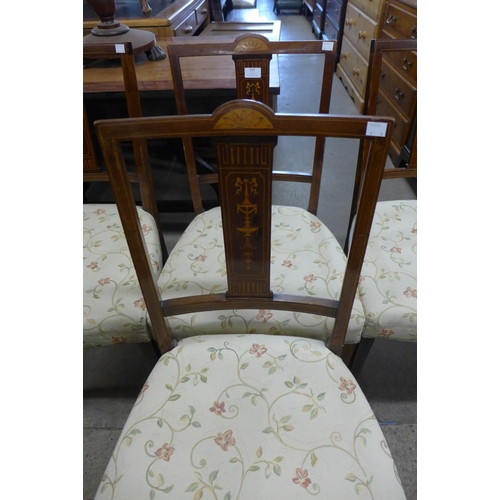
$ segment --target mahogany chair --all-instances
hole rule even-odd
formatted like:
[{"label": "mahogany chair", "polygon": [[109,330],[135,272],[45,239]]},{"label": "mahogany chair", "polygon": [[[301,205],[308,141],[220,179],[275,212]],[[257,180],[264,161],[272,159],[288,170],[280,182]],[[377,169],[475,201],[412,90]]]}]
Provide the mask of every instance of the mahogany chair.
[{"label": "mahogany chair", "polygon": [[[384,167],[393,121],[385,118],[320,115],[278,115],[261,102],[238,100],[221,105],[212,115],[155,117],[96,122],[96,127],[131,253],[139,278],[153,328],[172,339],[181,337],[177,346],[162,355],[142,389],[119,438],[95,499],[160,498],[163,492],[177,499],[206,497],[275,499],[278,490],[281,498],[308,498],[312,494],[325,498],[358,499],[361,493],[373,498],[404,499],[404,493],[382,431],[362,391],[340,357],[342,351]],[[272,256],[276,242],[272,189],[273,149],[279,136],[320,136],[369,141],[370,145],[350,252],[340,294],[335,300],[315,296],[315,276],[330,263],[326,254],[319,255],[304,282],[309,292],[280,293],[272,290]],[[189,249],[189,228],[169,257],[166,269],[171,272],[171,256],[181,257],[193,276],[225,268],[226,289],[214,287],[209,294],[202,294],[181,281],[172,281],[174,296],[162,299],[151,267],[120,146],[123,140],[212,137],[217,155],[222,217],[194,222],[194,230],[203,239]],[[270,310],[336,317],[327,346],[304,327],[298,336],[260,334],[241,326],[227,334],[227,325],[234,320],[221,311],[249,307],[256,309],[261,322],[271,321]],[[169,330],[163,316],[184,314],[188,325],[203,311],[216,311],[223,316],[216,334],[187,336],[181,327]],[[289,234],[302,239],[304,244],[320,232],[324,251],[336,246],[326,230],[312,218],[300,234],[290,228]],[[218,261],[206,252],[216,246],[223,253]],[[222,229],[217,240],[209,225]],[[370,135],[372,130],[383,129],[382,135]],[[292,219],[294,212],[283,209]]]},{"label": "mahogany chair", "polygon": [[[417,200],[397,200],[395,201],[378,201],[376,209],[360,280],[359,293],[366,319],[361,339],[353,355],[350,366],[355,374],[359,373],[376,338],[415,342],[417,337]],[[364,112],[368,116],[376,113],[378,95],[381,90],[380,82],[385,76],[382,72],[382,61],[385,55],[390,64],[399,63],[405,68],[417,49],[417,41],[412,39],[386,40],[387,39],[372,40]],[[417,127],[415,122],[412,135],[405,142],[410,144],[409,153],[401,155],[396,168],[387,168],[384,172],[383,179],[417,178]],[[357,186],[362,175],[363,161],[361,157],[358,171]],[[367,145],[363,154],[367,154]],[[400,158],[408,157],[407,161]]]},{"label": "mahogany chair", "polygon": [[[173,44],[167,47],[178,114],[188,114],[188,108],[182,72],[182,59],[187,57],[224,56],[232,56],[235,64],[235,89],[237,99],[250,99],[262,102],[275,109],[274,97],[271,92],[271,61],[273,57],[298,55],[323,56],[323,71],[319,99],[319,113],[329,113],[333,82],[336,66],[336,41],[270,41],[264,36],[254,33],[250,33],[239,36],[232,42],[205,44]],[[315,152],[312,160],[313,166],[305,172],[273,171],[274,180],[287,180],[311,184],[311,193],[307,210],[316,215],[324,148],[324,137],[317,137],[315,147]],[[196,168],[189,169],[189,165],[195,165],[194,161],[187,161],[189,181],[195,214],[203,213],[203,205],[199,187],[204,184],[213,184],[217,182],[217,172],[209,172],[210,166],[202,173]],[[198,159],[191,140],[188,138],[184,140],[184,149],[186,156],[194,155]]]},{"label": "mahogany chair", "polygon": [[[116,205],[83,203],[83,335],[85,348],[124,343],[148,342],[153,339],[146,320],[147,315],[140,288],[128,248]],[[147,144],[142,140],[134,140],[133,153],[136,171],[127,174],[130,181],[137,185],[142,207],[137,208],[145,235],[151,260],[158,274],[167,256],[165,244],[161,234],[150,169]],[[132,43],[83,45],[84,61],[99,59],[120,59],[123,72],[125,93],[129,117],[141,117],[142,113],[137,84]],[[91,138],[92,132],[84,105],[83,114],[84,147],[83,182],[109,182],[108,172],[98,161]],[[157,339],[161,345],[163,340]]]}]

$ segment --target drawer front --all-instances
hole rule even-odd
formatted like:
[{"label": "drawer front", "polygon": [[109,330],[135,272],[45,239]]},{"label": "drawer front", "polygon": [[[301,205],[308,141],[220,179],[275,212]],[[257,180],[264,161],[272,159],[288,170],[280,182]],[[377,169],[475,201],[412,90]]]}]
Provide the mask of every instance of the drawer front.
[{"label": "drawer front", "polygon": [[381,29],[394,38],[417,38],[417,18],[416,13],[411,12],[393,4],[388,4],[384,20]]},{"label": "drawer front", "polygon": [[343,37],[339,64],[344,68],[345,72],[350,78],[360,95],[364,98],[368,64],[352,45],[346,37]]},{"label": "drawer front", "polygon": [[400,149],[404,142],[406,138],[408,127],[408,122],[390,103],[383,94],[379,93],[376,111],[376,115],[381,116],[387,116],[395,118],[395,125],[393,129],[392,140],[397,143],[398,146],[397,149]]},{"label": "drawer front", "polygon": [[347,7],[344,28],[344,35],[346,35],[351,43],[361,54],[366,60],[369,60],[371,38],[375,38],[377,24],[355,7],[349,4]]},{"label": "drawer front", "polygon": [[384,59],[415,87],[417,86],[417,52],[404,51],[406,52],[388,52],[384,54]]},{"label": "drawer front", "polygon": [[378,18],[380,10],[382,3],[385,3],[385,0],[349,0],[349,4],[352,4],[359,8],[359,10],[366,14],[371,18],[376,21]]},{"label": "drawer front", "polygon": [[340,17],[342,6],[342,2],[338,0],[327,0],[325,8],[326,15],[328,15],[334,22],[338,27],[340,24]]},{"label": "drawer front", "polygon": [[329,17],[328,12],[325,16],[324,29],[324,34],[326,39],[331,40],[338,40],[338,36],[339,32],[338,24],[333,20]]},{"label": "drawer front", "polygon": [[417,92],[416,88],[412,86],[384,60],[382,61],[381,70],[380,89],[384,92],[395,108],[396,107],[407,119],[411,116],[416,102]]},{"label": "drawer front", "polygon": [[204,22],[208,15],[209,9],[209,5],[208,0],[206,0],[200,5],[195,9],[196,17],[196,25],[198,26],[202,24]]},{"label": "drawer front", "polygon": [[192,36],[196,30],[197,25],[196,20],[196,12],[192,12],[190,16],[174,28],[174,33],[176,37],[188,36]]}]

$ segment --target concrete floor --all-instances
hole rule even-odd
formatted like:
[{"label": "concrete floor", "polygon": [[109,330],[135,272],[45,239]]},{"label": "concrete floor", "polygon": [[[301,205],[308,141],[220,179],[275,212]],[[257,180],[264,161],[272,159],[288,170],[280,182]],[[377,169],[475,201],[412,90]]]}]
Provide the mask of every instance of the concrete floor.
[{"label": "concrete floor", "polygon": [[[120,345],[110,348],[85,350],[83,356],[83,471],[83,500],[93,499],[103,473],[128,414],[154,363],[151,346]],[[417,446],[417,344],[380,340],[375,343],[358,380],[380,423],[396,463],[408,500],[417,500],[416,462]],[[342,165],[335,178],[325,171],[318,215],[333,231],[342,244],[345,238],[348,208],[345,186],[351,180],[349,172],[356,159],[356,144],[331,144],[324,158]],[[314,62],[307,58],[297,67],[280,60],[281,93],[278,100],[278,112],[314,112],[317,105],[309,94],[318,84],[314,80]],[[258,10],[246,11],[247,21],[258,16],[272,20],[279,19],[282,23],[281,39],[314,39],[309,18],[292,13],[283,13],[278,17],[272,12],[273,0],[258,0]],[[417,196],[405,180],[384,181],[380,199],[413,199]],[[351,99],[338,79],[335,78],[331,112],[342,114],[358,114]],[[182,214],[177,218],[165,216],[166,228],[174,228],[174,234],[168,234],[167,245],[170,249],[191,214]],[[277,157],[291,152],[297,165],[306,148],[301,144],[284,142],[278,144]],[[298,191],[281,188],[274,191],[276,204],[298,198]],[[321,199],[335,200],[335,208],[321,211]],[[241,16],[244,11],[234,10],[227,20]]]}]

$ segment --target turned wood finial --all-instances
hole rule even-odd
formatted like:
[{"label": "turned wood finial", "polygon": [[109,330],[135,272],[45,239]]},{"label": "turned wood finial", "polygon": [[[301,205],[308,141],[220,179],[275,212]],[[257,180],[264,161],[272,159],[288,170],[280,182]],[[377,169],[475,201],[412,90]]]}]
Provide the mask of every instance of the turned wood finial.
[{"label": "turned wood finial", "polygon": [[97,26],[92,29],[91,33],[96,36],[109,36],[122,34],[129,31],[129,27],[120,23],[115,19],[116,7],[116,0],[89,0],[92,7],[101,20],[101,22],[97,24]]}]

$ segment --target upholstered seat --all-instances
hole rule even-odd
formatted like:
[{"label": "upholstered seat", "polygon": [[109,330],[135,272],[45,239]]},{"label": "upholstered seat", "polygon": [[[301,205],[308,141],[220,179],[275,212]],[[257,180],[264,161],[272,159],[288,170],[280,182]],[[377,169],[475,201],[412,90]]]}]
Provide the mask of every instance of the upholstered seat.
[{"label": "upholstered seat", "polygon": [[342,360],[327,349],[322,341],[292,337],[254,334],[192,337],[181,341],[177,347],[162,356],[146,382],[123,429],[96,495],[96,500],[183,498],[190,500],[204,498],[267,500],[310,498],[350,500],[370,499],[393,500],[405,498],[394,463],[380,427],[365,397]]},{"label": "upholstered seat", "polygon": [[[88,204],[83,206],[83,337],[84,347],[95,347],[121,343],[146,342],[151,341],[151,336],[146,319],[147,314],[146,309],[116,205],[112,204]],[[162,260],[159,234],[153,217],[148,212],[138,208],[143,233],[154,270],[158,276]]]},{"label": "upholstered seat", "polygon": [[366,318],[363,334],[363,338],[388,338],[396,340],[417,341],[417,200],[406,200],[404,201],[390,201],[378,202],[373,222],[365,258],[360,277],[359,294]]},{"label": "upholstered seat", "polygon": [[[271,229],[271,288],[272,292],[321,297],[338,300],[345,268],[346,258],[341,247],[329,229],[315,216],[304,209],[286,206],[273,206]],[[220,206],[198,215],[188,227],[171,253],[157,283],[163,299],[202,294],[219,293],[227,290],[226,268]],[[282,311],[281,310],[239,310],[207,312],[167,318],[168,325],[177,339],[196,334],[236,333],[262,333],[301,336],[307,328],[307,336],[326,342],[333,329],[334,318]],[[359,341],[365,320],[361,303],[356,297],[345,343],[355,343]]]}]

